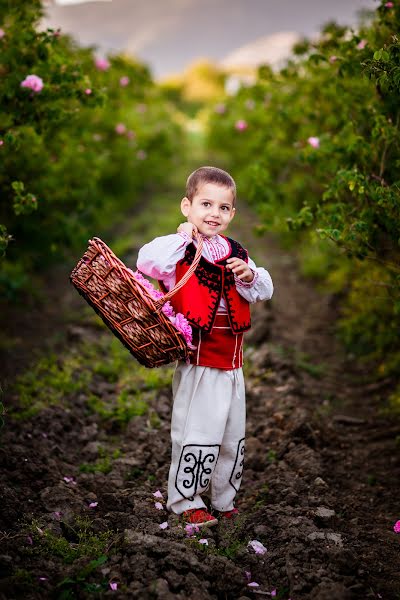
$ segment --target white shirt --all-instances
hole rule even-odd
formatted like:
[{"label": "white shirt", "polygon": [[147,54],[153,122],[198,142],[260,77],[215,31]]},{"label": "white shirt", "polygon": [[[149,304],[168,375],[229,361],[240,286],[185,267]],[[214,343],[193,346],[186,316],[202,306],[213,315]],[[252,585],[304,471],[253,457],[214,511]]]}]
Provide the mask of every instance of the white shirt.
[{"label": "white shirt", "polygon": [[[144,245],[139,251],[137,263],[137,269],[148,276],[163,282],[168,291],[172,289],[176,282],[175,272],[177,263],[184,257],[186,248],[192,241],[197,246],[197,242],[184,232],[158,237]],[[235,281],[237,292],[250,303],[270,299],[273,293],[273,285],[271,277],[267,270],[262,267],[257,267],[253,260],[248,257],[248,265],[255,275],[251,282],[244,282],[235,275]],[[203,245],[202,256],[210,262],[214,263],[218,260],[225,258],[230,252],[229,244],[225,238],[218,234],[209,239],[203,236]],[[226,304],[222,295],[218,312],[227,312]]]}]

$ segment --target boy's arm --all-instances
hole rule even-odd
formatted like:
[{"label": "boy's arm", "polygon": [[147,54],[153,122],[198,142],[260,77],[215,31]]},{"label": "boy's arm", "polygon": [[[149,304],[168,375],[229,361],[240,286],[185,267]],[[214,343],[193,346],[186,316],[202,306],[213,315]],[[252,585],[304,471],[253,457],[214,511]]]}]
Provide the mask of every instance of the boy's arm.
[{"label": "boy's arm", "polygon": [[139,250],[137,262],[137,269],[143,273],[153,278],[162,280],[175,273],[176,263],[183,258],[187,246],[192,240],[190,236],[185,233],[177,233],[159,237],[146,244]]},{"label": "boy's arm", "polygon": [[253,260],[249,256],[248,261],[248,265],[254,274],[253,280],[250,282],[245,282],[235,275],[236,288],[239,294],[243,297],[250,303],[271,299],[274,289],[271,277],[268,271],[262,267],[257,267]]}]

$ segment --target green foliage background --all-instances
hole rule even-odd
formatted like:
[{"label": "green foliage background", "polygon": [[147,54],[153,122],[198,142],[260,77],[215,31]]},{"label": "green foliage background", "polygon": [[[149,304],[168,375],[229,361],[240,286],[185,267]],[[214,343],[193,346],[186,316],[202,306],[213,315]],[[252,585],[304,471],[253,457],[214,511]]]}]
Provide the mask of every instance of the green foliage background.
[{"label": "green foliage background", "polygon": [[223,152],[232,172],[237,176],[239,188],[259,212],[260,232],[267,230],[278,232],[287,245],[298,250],[305,274],[316,278],[338,294],[342,309],[337,331],[351,352],[377,365],[377,374],[382,377],[400,370],[400,278],[399,127],[400,91],[400,6],[395,2],[393,8],[382,3],[372,18],[362,23],[357,31],[331,23],[326,25],[317,41],[305,40],[297,45],[294,58],[279,72],[274,72],[266,65],[259,68],[256,83],[247,87],[243,86],[235,96],[223,99],[210,114],[208,141],[210,149]]},{"label": "green foliage background", "polygon": [[[96,68],[94,49],[78,47],[71,38],[58,31],[39,31],[38,23],[42,13],[41,1],[22,0],[16,3],[0,0],[0,24],[5,34],[0,40],[0,70],[2,81],[0,92],[0,183],[1,195],[0,218],[0,291],[13,300],[20,289],[29,289],[32,273],[83,250],[88,236],[139,204],[144,192],[155,189],[164,180],[176,161],[178,144],[182,147],[181,127],[163,101],[147,67],[123,56],[112,56],[108,70]],[[32,73],[42,78],[44,85],[40,93],[21,87],[21,82]],[[130,79],[127,85],[120,85],[122,77]]]}]

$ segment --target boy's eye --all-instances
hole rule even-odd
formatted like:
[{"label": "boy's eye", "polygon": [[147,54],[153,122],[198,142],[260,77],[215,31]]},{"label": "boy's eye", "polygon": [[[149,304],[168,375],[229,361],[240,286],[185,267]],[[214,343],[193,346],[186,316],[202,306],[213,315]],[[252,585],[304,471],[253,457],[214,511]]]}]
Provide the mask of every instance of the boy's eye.
[{"label": "boy's eye", "polygon": [[203,205],[205,206],[209,206],[210,204],[210,203],[205,201],[204,203],[203,201]]}]

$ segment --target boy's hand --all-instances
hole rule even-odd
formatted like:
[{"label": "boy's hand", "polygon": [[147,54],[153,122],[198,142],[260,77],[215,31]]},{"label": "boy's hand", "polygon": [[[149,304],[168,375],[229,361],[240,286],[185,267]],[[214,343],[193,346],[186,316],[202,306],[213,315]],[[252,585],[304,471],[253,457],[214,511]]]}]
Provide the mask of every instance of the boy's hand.
[{"label": "boy's hand", "polygon": [[237,258],[227,258],[227,268],[231,269],[234,274],[241,280],[249,284],[254,278],[254,274],[246,262],[241,259]]},{"label": "boy's hand", "polygon": [[197,227],[193,224],[189,222],[185,222],[180,224],[177,229],[177,232],[184,232],[188,234],[191,237],[198,232]]}]

